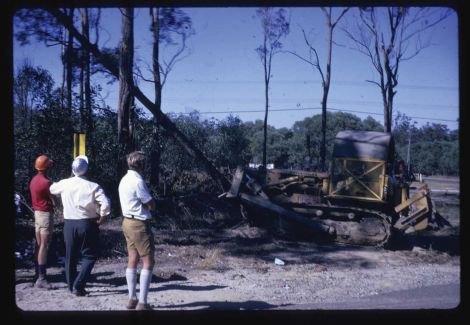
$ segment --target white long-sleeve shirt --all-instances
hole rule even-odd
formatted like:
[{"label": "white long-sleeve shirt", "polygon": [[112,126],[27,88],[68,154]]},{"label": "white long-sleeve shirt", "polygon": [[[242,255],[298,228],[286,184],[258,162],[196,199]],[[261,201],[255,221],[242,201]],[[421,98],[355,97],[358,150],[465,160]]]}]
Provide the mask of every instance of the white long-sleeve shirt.
[{"label": "white long-sleeve shirt", "polygon": [[148,203],[153,199],[144,181],[139,173],[133,170],[128,170],[127,174],[121,179],[118,190],[122,212],[123,216],[128,217],[134,216],[135,219],[144,220],[152,219],[151,212],[143,205]]},{"label": "white long-sleeve shirt", "polygon": [[98,216],[107,216],[110,212],[110,203],[101,186],[93,182],[87,180],[82,176],[75,176],[52,184],[49,189],[51,194],[56,195],[60,195],[62,200],[64,219],[75,219],[73,220],[95,218]]}]

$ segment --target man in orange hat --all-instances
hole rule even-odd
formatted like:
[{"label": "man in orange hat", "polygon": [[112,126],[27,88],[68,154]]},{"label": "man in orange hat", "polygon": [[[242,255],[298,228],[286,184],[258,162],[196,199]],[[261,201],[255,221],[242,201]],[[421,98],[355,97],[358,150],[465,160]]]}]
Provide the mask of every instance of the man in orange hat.
[{"label": "man in orange hat", "polygon": [[35,259],[37,279],[35,283],[35,287],[45,289],[50,289],[51,287],[46,278],[46,270],[48,250],[48,245],[51,239],[53,232],[53,203],[51,194],[49,188],[52,183],[48,178],[46,174],[48,169],[52,167],[53,162],[47,155],[40,155],[35,162],[35,168],[38,172],[36,176],[34,176],[30,183],[30,189],[33,211],[34,209],[36,245],[35,254]]}]

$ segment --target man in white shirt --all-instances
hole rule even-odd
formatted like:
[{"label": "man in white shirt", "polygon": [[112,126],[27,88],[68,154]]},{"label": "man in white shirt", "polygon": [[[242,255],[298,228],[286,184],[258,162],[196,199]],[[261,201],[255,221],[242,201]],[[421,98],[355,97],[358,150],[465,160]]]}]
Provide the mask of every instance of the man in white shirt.
[{"label": "man in white shirt", "polygon": [[[153,266],[154,268],[154,239],[150,222],[152,218],[151,211],[155,211],[155,202],[150,193],[141,175],[142,175],[145,169],[145,162],[146,158],[143,152],[138,151],[130,153],[127,157],[127,162],[129,169],[127,173],[121,180],[119,187],[119,195],[123,218],[122,229],[127,242],[128,258],[128,264],[126,270],[126,278],[129,294],[129,300],[126,306],[127,309],[146,310],[152,310],[151,306],[147,303],[147,296],[151,281]],[[137,269],[137,264],[142,257],[143,265],[140,275],[139,286],[140,291],[138,300],[136,295]]]},{"label": "man in white shirt", "polygon": [[[77,156],[72,164],[73,177],[54,183],[50,186],[50,193],[54,195],[60,195],[62,200],[64,220],[64,237],[66,252],[65,270],[67,283],[70,291],[77,296],[85,296],[89,294],[85,289],[86,284],[96,260],[97,254],[99,229],[98,226],[102,224],[107,216],[110,214],[110,204],[108,199],[100,185],[87,180],[84,175],[88,170],[88,158],[85,156]],[[77,264],[81,256],[81,269],[77,275]]]}]

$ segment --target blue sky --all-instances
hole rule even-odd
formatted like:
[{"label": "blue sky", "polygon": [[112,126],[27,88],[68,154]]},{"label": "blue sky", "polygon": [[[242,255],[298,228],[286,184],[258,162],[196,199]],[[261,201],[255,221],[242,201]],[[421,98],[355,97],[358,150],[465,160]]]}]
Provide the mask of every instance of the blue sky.
[{"label": "blue sky", "polygon": [[[261,43],[262,37],[260,23],[255,14],[256,8],[182,8],[191,17],[196,34],[187,41],[192,54],[177,64],[170,74],[163,90],[162,109],[165,113],[187,113],[193,110],[202,111],[205,118],[223,119],[228,115],[215,112],[235,112],[244,122],[264,118],[264,76],[262,64],[255,50]],[[401,112],[411,117],[420,125],[427,123],[445,123],[451,130],[458,128],[459,106],[459,76],[457,16],[454,12],[450,17],[422,36],[426,39],[430,38],[433,45],[425,49],[416,57],[401,64],[394,112]],[[322,91],[320,74],[292,54],[280,53],[273,58],[272,77],[270,87],[270,111],[268,123],[276,127],[291,127],[294,122],[320,113]],[[358,111],[367,113],[353,113],[362,118],[371,116],[383,124],[383,108],[378,87],[364,80],[378,80],[377,75],[368,58],[354,49],[353,45],[339,28],[335,30],[335,39],[340,45],[333,48],[332,77],[328,106],[333,110]],[[308,33],[310,42],[319,51],[321,67],[325,68],[326,28],[324,13],[318,8],[292,8],[286,8],[290,11],[291,27],[289,35],[281,40],[285,49],[306,55],[307,49],[301,33],[301,27]],[[14,43],[14,61],[15,67],[27,57],[34,64],[50,70],[58,86],[61,78],[60,48],[46,46],[33,42],[30,46],[22,47]],[[146,62],[151,62],[151,37],[148,10],[142,8],[135,11],[135,34],[136,58]],[[119,9],[104,9],[102,16],[102,24],[109,34],[101,31],[100,46],[118,46],[121,22]],[[92,83],[103,85],[107,105],[116,108],[118,95],[118,83],[108,86],[103,78],[94,75]],[[139,86],[150,100],[154,99],[152,84],[140,81]],[[239,111],[259,111],[240,114]],[[333,11],[337,17],[339,7]],[[351,23],[352,15],[346,18]]]}]

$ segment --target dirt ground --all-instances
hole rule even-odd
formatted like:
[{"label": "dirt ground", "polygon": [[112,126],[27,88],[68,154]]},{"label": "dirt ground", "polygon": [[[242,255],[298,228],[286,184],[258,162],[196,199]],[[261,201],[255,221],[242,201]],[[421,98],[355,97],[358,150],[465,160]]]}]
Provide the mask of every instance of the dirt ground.
[{"label": "dirt ground", "polygon": [[[298,241],[274,237],[265,230],[248,226],[241,219],[224,228],[215,227],[179,229],[154,228],[156,242],[155,265],[148,301],[155,310],[253,310],[327,308],[341,309],[341,303],[411,289],[454,284],[460,284],[460,222],[459,197],[454,195],[436,195],[433,200],[439,211],[452,225],[440,230],[408,234],[402,246],[392,250],[377,248],[315,243],[311,241]],[[18,308],[23,311],[109,311],[124,310],[127,299],[125,242],[120,228],[121,218],[114,218],[101,227],[102,253],[94,268],[87,289],[91,294],[86,297],[76,297],[71,295],[66,288],[64,269],[60,258],[48,270],[49,279],[55,290],[41,290],[33,287],[34,269],[25,264],[17,264],[15,301]],[[450,308],[447,304],[428,307],[431,308]],[[460,297],[458,292],[454,302],[457,308]],[[281,260],[285,265],[276,264],[275,259]]]}]

